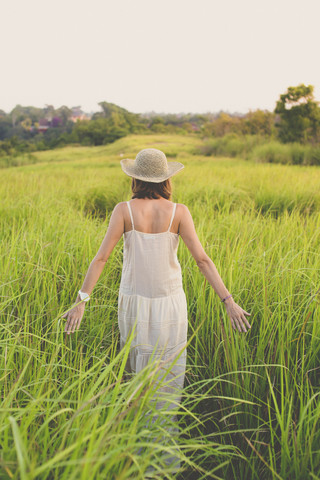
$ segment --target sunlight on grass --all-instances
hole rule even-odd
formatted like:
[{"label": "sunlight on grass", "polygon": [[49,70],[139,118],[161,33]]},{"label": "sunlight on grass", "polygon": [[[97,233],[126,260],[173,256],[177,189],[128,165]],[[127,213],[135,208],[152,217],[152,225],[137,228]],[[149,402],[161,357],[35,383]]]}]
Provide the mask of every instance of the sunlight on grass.
[{"label": "sunlight on grass", "polygon": [[[72,147],[36,153],[38,163],[2,170],[1,195],[1,376],[0,441],[1,447],[0,478],[43,479],[118,479],[146,478],[146,470],[155,478],[208,479],[296,479],[317,478],[320,467],[319,391],[320,333],[319,319],[320,223],[320,171],[318,167],[262,164],[234,158],[205,157],[196,152],[198,138],[191,136],[146,135],[127,137],[104,147]],[[92,294],[79,331],[65,339],[63,314],[73,302],[91,261],[103,240],[111,213],[116,203],[130,198],[130,180],[120,169],[120,158],[134,158],[138,151],[148,147],[160,148],[168,155],[168,159],[185,163],[185,169],[173,178],[173,201],[187,204],[193,216],[198,236],[236,302],[250,313],[251,330],[246,334],[234,332],[219,298],[207,282],[181,239],[178,253],[188,305],[189,320],[186,381],[181,405],[174,410],[178,416],[180,432],[174,432],[168,408],[156,409],[161,368],[156,360],[143,371],[132,377],[123,371],[131,341],[120,352],[117,319],[117,298],[122,266],[122,239],[115,248]],[[180,463],[180,476],[171,473],[165,457],[175,457]],[[146,423],[146,419],[155,417],[157,421]]]}]

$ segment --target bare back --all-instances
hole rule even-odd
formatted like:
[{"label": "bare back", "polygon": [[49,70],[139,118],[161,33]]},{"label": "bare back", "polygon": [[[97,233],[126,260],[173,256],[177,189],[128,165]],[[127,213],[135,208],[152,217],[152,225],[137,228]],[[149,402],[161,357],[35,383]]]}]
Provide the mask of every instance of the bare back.
[{"label": "bare back", "polygon": [[[141,232],[155,234],[167,231],[170,224],[170,220],[173,212],[174,203],[161,197],[160,199],[134,199],[130,200],[130,204],[134,221],[135,229]],[[176,210],[170,230],[170,232],[178,234],[179,232],[179,222],[180,224],[179,216],[180,212],[177,204]],[[123,209],[124,219],[124,231],[126,232],[132,230],[130,215],[128,209]]]}]

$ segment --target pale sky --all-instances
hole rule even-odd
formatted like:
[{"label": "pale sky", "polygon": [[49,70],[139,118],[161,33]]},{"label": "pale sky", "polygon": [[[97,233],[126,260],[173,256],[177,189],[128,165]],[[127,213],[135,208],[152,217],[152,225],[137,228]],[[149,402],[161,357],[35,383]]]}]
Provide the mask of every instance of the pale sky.
[{"label": "pale sky", "polygon": [[285,92],[288,87],[302,83],[315,85],[315,98],[320,102],[320,0],[49,0],[0,0],[0,25],[1,58],[0,63],[0,108],[8,112],[17,104],[41,107],[50,104],[57,108],[63,105],[71,106],[81,105],[84,111],[100,111],[99,101],[111,102],[136,113],[153,111],[173,113],[188,112],[245,112],[259,108],[273,110],[280,94]]}]

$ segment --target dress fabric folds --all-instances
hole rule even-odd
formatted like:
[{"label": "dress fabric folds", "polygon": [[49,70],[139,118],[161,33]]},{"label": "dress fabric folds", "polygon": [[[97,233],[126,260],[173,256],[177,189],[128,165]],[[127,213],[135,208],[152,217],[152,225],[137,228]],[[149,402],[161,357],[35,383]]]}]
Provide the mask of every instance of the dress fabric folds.
[{"label": "dress fabric folds", "polygon": [[[175,398],[172,408],[176,408],[176,403],[180,402],[185,376],[187,347],[186,349],[188,322],[186,297],[183,289],[181,269],[177,256],[177,252],[179,241],[179,235],[170,231],[176,208],[174,204],[169,227],[167,231],[159,233],[146,233],[135,230],[130,202],[127,203],[133,229],[124,233],[123,264],[118,301],[118,322],[120,333],[120,348],[123,347],[135,323],[135,335],[132,343],[126,368],[128,372],[136,373],[142,370],[149,361],[159,357],[166,363],[164,371],[163,378],[166,385],[159,386],[159,392],[174,392]],[[156,408],[161,408],[165,403],[168,409],[168,403],[159,401]],[[179,355],[174,365],[168,367],[177,355]],[[180,466],[177,459],[175,465]],[[177,426],[174,431],[179,431]],[[173,416],[176,423],[177,418]]]}]

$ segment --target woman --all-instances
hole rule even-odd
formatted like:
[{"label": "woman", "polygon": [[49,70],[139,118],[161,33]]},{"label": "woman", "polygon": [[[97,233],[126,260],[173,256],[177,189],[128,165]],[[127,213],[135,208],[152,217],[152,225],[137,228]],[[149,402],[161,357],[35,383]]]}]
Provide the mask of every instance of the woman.
[{"label": "woman", "polygon": [[[116,205],[112,213],[106,235],[96,255],[91,263],[75,303],[80,303],[62,316],[67,319],[65,331],[69,334],[79,329],[85,306],[96,283],[113,249],[124,234],[123,266],[118,301],[118,320],[122,347],[137,320],[135,335],[130,354],[128,367],[134,372],[140,371],[147,363],[152,355],[160,355],[163,360],[174,358],[185,347],[187,340],[187,308],[186,299],[182,284],[181,268],[177,258],[177,252],[180,235],[194,258],[200,270],[219,296],[226,308],[233,328],[246,332],[251,327],[245,316],[250,314],[237,305],[224,284],[214,264],[203,249],[195,230],[192,217],[187,206],[171,202],[171,177],[184,168],[184,164],[177,162],[168,162],[164,153],[157,149],[149,148],[140,151],[134,160],[129,159],[121,160],[121,166],[124,172],[132,178],[132,198],[130,202],[121,202]],[[183,387],[185,363],[185,351],[172,373],[177,386]]]},{"label": "woman", "polygon": [[[84,311],[85,305],[113,249],[123,234],[124,236],[123,266],[118,301],[118,321],[120,332],[121,349],[136,321],[136,336],[132,343],[127,366],[128,371],[138,372],[146,365],[153,354],[161,356],[161,360],[173,359],[180,353],[178,360],[170,370],[169,383],[180,392],[183,387],[186,358],[187,328],[188,324],[186,299],[182,283],[181,269],[177,257],[177,251],[180,235],[194,258],[200,270],[221,299],[225,306],[233,328],[246,332],[251,327],[245,316],[250,314],[237,305],[224,284],[214,264],[203,249],[195,230],[192,217],[186,205],[171,203],[171,184],[170,177],[184,168],[183,164],[176,162],[168,162],[164,153],[156,149],[144,149],[138,153],[135,160],[127,159],[121,161],[122,170],[132,178],[132,198],[130,202],[119,202],[113,210],[107,232],[97,253],[90,265],[81,289],[75,303],[82,302],[64,315],[67,320],[65,330],[69,335],[79,328]],[[169,386],[161,388],[165,392]]]}]

